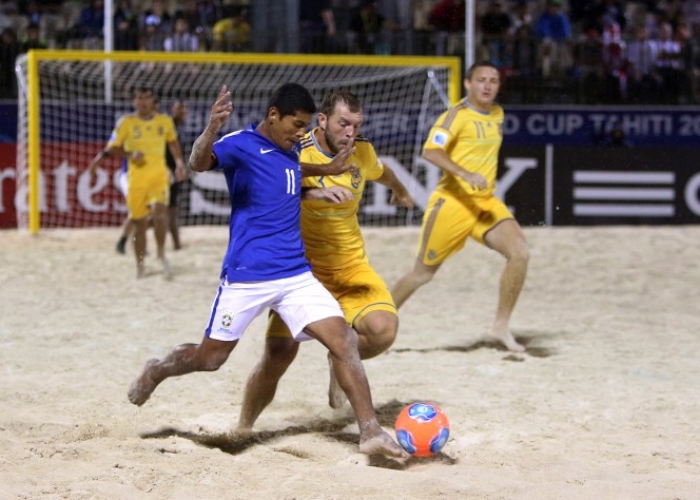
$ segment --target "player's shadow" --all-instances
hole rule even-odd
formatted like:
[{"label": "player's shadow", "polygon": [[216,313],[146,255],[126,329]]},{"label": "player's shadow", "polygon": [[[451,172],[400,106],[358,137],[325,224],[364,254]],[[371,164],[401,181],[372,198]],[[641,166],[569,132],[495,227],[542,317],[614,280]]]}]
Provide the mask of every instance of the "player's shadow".
[{"label": "player's shadow", "polygon": [[[200,434],[171,427],[162,428],[157,431],[139,434],[142,439],[165,439],[173,436],[189,440],[196,444],[209,448],[215,448],[232,455],[237,455],[257,445],[272,442],[281,437],[312,433],[318,433],[338,442],[359,446],[359,434],[342,431],[348,426],[356,422],[354,415],[350,414],[332,420],[320,419],[312,421],[305,425],[292,426],[282,429],[271,431],[260,431],[247,435],[238,435],[234,433]],[[437,462],[452,465],[458,461],[442,453],[438,453],[434,457],[426,458],[412,457],[404,461],[377,455],[369,457],[369,465],[396,470],[404,470],[420,463],[429,462],[433,463]],[[380,425],[393,428],[394,423],[400,411],[411,402],[402,402],[393,400],[375,409]],[[309,458],[302,452],[298,451],[292,452],[286,449],[281,451],[292,454],[301,458]],[[161,453],[174,453],[165,448],[160,448]]]},{"label": "player's shadow", "polygon": [[554,335],[561,336],[561,332],[554,334],[531,331],[514,335],[516,341],[525,347],[526,351],[522,353],[518,353],[507,350],[501,343],[494,340],[486,339],[481,339],[466,345],[453,345],[425,348],[393,348],[390,352],[398,353],[407,352],[416,352],[425,353],[438,351],[451,352],[471,352],[480,349],[492,349],[510,354],[503,359],[517,362],[525,360],[524,356],[540,358],[545,358],[556,354],[556,350],[539,345],[541,340]]}]

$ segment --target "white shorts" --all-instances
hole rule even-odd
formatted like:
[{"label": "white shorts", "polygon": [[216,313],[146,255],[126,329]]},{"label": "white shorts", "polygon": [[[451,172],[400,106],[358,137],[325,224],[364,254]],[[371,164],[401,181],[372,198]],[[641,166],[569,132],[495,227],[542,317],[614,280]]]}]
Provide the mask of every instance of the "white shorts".
[{"label": "white shorts", "polygon": [[337,301],[309,271],[299,275],[272,281],[231,283],[224,280],[218,289],[212,308],[208,324],[204,334],[211,339],[223,341],[234,341],[240,339],[248,326],[256,317],[269,308],[275,310],[287,325],[296,341],[302,341],[312,339],[301,330],[311,323],[335,316],[345,318]]},{"label": "white shorts", "polygon": [[121,192],[125,198],[127,197],[128,193],[128,173],[124,171],[120,171],[119,178],[119,187]]}]

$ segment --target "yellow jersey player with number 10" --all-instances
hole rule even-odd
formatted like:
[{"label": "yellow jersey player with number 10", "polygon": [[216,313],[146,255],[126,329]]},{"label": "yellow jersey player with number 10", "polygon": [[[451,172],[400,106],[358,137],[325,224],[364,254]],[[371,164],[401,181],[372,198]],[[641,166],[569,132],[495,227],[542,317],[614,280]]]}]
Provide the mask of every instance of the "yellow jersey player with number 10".
[{"label": "yellow jersey player with number 10", "polygon": [[502,144],[504,111],[495,101],[501,84],[498,69],[489,62],[475,64],[467,71],[464,84],[468,96],[443,113],[435,122],[424,145],[423,157],[442,170],[442,176],[430,199],[425,212],[414,268],[399,279],[392,292],[398,308],[421,286],[430,281],[443,262],[462,248],[469,237],[497,251],[507,259],[500,283],[499,298],[495,320],[488,336],[513,351],[523,351],[524,347],[516,341],[509,329],[509,321],[526,276],[529,254],[522,230],[504,203],[495,196],[495,188],[499,151]]}]

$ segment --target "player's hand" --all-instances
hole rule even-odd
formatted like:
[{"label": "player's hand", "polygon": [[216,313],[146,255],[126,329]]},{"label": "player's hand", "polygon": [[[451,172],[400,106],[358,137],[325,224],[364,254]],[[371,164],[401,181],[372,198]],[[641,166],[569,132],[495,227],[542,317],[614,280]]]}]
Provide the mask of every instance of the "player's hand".
[{"label": "player's hand", "polygon": [[392,190],[390,200],[390,204],[404,207],[409,208],[413,208],[415,203],[413,199],[407,190]]},{"label": "player's hand", "polygon": [[339,175],[357,166],[353,163],[348,163],[348,160],[351,155],[355,153],[356,149],[354,146],[354,139],[351,139],[349,143],[338,152],[333,159],[324,169],[327,175]]},{"label": "player's hand", "polygon": [[330,186],[332,187],[320,188],[314,188],[306,190],[305,189],[303,198],[306,199],[323,200],[332,203],[339,203],[348,202],[353,200],[353,194],[349,189],[339,186]]},{"label": "player's hand", "polygon": [[226,122],[229,118],[233,110],[233,104],[231,100],[231,95],[226,85],[223,85],[219,93],[216,101],[211,108],[211,114],[208,128],[210,128],[212,132],[217,132]]},{"label": "player's hand", "polygon": [[134,165],[138,167],[141,167],[145,165],[145,154],[141,151],[131,151],[133,152],[129,153],[129,158]]},{"label": "player's hand", "polygon": [[469,184],[471,188],[476,190],[485,189],[488,187],[488,183],[485,178],[481,174],[465,172],[461,176],[463,180]]},{"label": "player's hand", "polygon": [[181,182],[187,179],[187,171],[185,167],[184,162],[180,160],[181,161],[176,161],[175,176],[175,181],[177,182]]}]

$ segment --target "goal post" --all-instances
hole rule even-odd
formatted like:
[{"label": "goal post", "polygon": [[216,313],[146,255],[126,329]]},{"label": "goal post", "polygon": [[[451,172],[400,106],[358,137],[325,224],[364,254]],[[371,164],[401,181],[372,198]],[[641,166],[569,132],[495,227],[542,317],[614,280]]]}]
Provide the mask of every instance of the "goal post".
[{"label": "goal post", "polygon": [[[233,96],[234,114],[221,131],[222,135],[262,119],[270,92],[282,83],[296,82],[308,87],[318,104],[328,91],[343,88],[356,93],[363,101],[365,122],[361,131],[374,145],[380,157],[411,190],[419,205],[415,211],[389,206],[385,187],[369,183],[359,216],[364,225],[406,225],[422,214],[422,205],[437,180],[437,170],[420,159],[420,149],[432,122],[448,105],[457,101],[461,94],[461,60],[456,57],[361,56],[268,54],[124,52],[33,50],[18,59],[16,70],[19,84],[16,188],[15,205],[19,228],[35,233],[44,228],[63,227],[117,226],[126,214],[125,202],[118,189],[118,160],[108,158],[91,179],[86,168],[92,158],[104,147],[118,118],[133,111],[131,93],[138,85],[152,88],[159,102],[159,112],[167,112],[173,99],[185,100],[188,115],[179,133],[187,157],[193,141],[207,125],[210,109],[221,86],[226,83]],[[181,224],[226,224],[230,207],[223,175],[194,173],[181,190]]]}]

